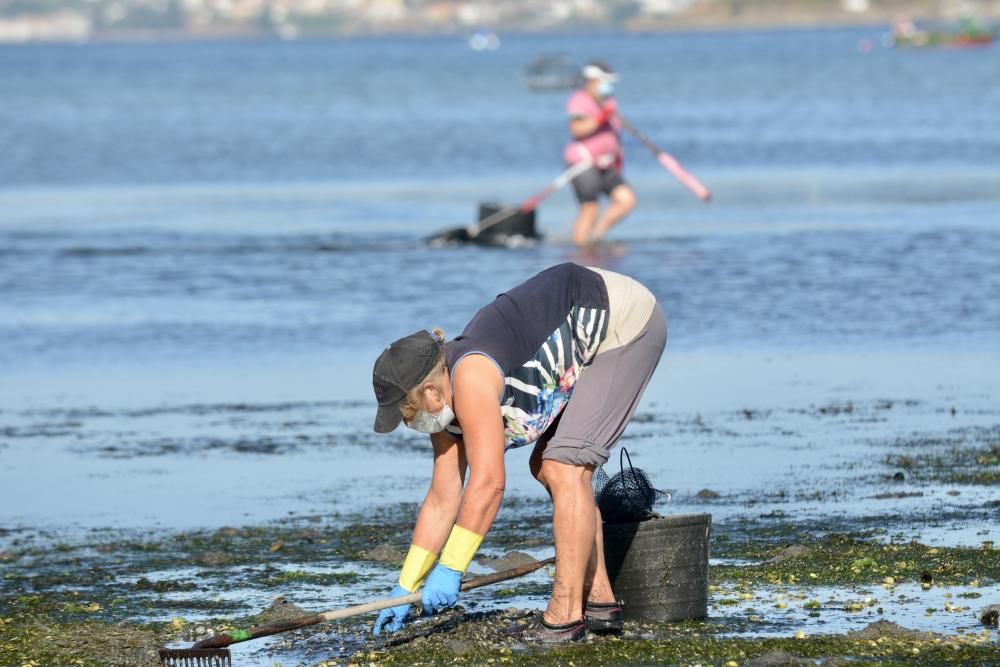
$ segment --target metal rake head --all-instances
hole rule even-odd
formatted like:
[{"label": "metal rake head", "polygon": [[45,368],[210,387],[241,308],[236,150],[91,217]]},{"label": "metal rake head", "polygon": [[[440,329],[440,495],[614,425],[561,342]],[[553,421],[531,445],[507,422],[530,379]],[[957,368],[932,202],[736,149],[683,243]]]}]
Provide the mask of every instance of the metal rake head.
[{"label": "metal rake head", "polygon": [[232,667],[231,655],[229,649],[159,649],[160,665],[166,667]]}]

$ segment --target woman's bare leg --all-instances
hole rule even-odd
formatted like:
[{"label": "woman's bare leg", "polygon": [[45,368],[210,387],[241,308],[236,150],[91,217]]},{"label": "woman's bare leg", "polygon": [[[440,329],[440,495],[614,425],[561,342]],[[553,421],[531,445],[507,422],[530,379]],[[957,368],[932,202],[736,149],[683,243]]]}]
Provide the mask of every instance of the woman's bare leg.
[{"label": "woman's bare leg", "polygon": [[551,599],[544,615],[545,620],[552,624],[564,624],[580,620],[583,616],[585,578],[595,543],[596,527],[596,509],[591,485],[593,469],[589,467],[561,463],[551,460],[542,460],[540,470],[545,484],[553,499],[553,526],[556,554],[556,576]]},{"label": "woman's bare leg", "polygon": [[597,202],[584,202],[580,204],[578,215],[574,225],[573,234],[573,242],[578,246],[585,246],[591,244],[591,239],[598,216],[599,206]]},{"label": "woman's bare leg", "polygon": [[625,183],[615,188],[610,194],[610,202],[604,213],[593,232],[592,241],[597,241],[605,237],[609,231],[635,208],[637,201],[634,191]]},{"label": "woman's bare leg", "polygon": [[599,508],[595,507],[596,519],[596,533],[593,547],[588,564],[584,587],[585,593],[584,598],[586,602],[605,603],[615,602],[616,600],[607,571],[604,557],[602,519]]}]

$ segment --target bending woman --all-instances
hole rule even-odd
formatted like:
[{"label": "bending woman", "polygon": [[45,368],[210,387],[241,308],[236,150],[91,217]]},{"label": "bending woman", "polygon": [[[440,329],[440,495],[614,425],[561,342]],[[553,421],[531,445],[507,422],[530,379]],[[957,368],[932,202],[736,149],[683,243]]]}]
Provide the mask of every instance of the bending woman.
[{"label": "bending woman", "polygon": [[[480,310],[457,338],[445,343],[441,332],[418,331],[389,345],[375,363],[373,378],[378,407],[374,431],[388,433],[404,422],[409,428],[429,434],[435,460],[430,488],[419,511],[410,549],[393,596],[414,592],[423,584],[422,604],[427,615],[455,604],[461,579],[499,510],[505,485],[504,451],[534,443],[529,469],[552,498],[557,571],[551,599],[533,634],[541,641],[579,640],[587,630],[620,631],[621,615],[605,569],[600,515],[592,491],[592,474],[606,459],[630,420],[665,348],[667,330],[665,316],[648,289],[627,276],[568,263],[547,269],[500,296]],[[383,610],[373,631],[401,629],[410,605]]]}]

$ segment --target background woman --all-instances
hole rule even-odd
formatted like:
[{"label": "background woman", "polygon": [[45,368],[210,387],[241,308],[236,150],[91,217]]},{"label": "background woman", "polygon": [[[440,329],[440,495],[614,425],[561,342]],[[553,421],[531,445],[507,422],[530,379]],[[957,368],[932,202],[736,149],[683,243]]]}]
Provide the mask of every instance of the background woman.
[{"label": "background woman", "polygon": [[[623,178],[623,154],[614,88],[618,76],[608,64],[602,61],[593,61],[583,68],[584,85],[570,96],[566,108],[572,141],[564,149],[564,158],[570,166],[585,160],[593,165],[572,180],[579,203],[579,209],[573,232],[574,243],[579,246],[586,246],[602,240],[612,228],[629,214],[636,206],[636,194]],[[599,198],[602,194],[608,198],[608,205],[603,215],[599,217]]]}]

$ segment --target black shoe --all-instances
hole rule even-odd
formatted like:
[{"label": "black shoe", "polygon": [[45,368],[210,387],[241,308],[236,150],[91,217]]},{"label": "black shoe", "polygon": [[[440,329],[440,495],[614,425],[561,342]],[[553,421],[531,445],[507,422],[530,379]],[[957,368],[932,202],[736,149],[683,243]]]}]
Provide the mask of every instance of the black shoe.
[{"label": "black shoe", "polygon": [[620,634],[623,629],[623,622],[622,601],[607,603],[597,603],[587,602],[584,611],[584,620],[587,630],[600,634]]},{"label": "black shoe", "polygon": [[554,645],[580,641],[586,638],[587,627],[583,619],[564,624],[551,624],[545,621],[543,615],[540,613],[522,622],[518,628],[512,628],[510,633],[516,636],[520,641],[533,642],[549,645]]}]

